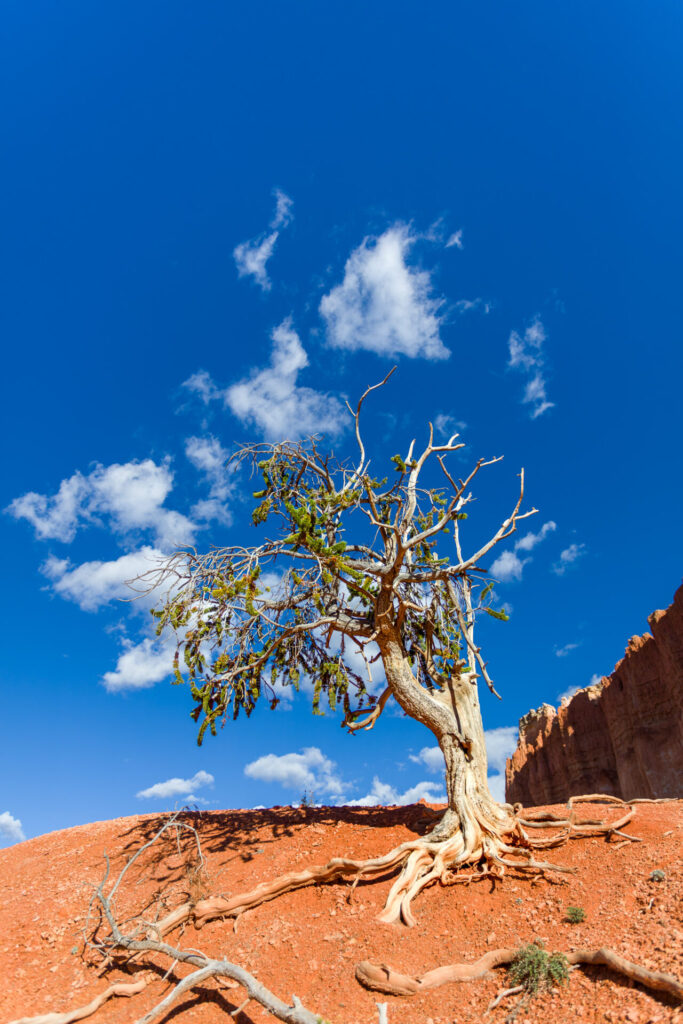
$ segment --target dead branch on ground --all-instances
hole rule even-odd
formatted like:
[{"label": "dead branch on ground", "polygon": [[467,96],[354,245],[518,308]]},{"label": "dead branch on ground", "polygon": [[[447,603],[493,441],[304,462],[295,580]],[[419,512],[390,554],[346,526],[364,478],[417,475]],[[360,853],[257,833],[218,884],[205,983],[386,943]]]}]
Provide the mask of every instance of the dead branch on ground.
[{"label": "dead branch on ground", "polygon": [[69,1024],[89,1017],[113,996],[132,996],[140,993],[152,982],[159,979],[154,969],[161,967],[156,953],[171,963],[163,976],[164,982],[178,964],[187,964],[195,969],[190,974],[178,980],[167,994],[138,1020],[136,1024],[149,1024],[163,1015],[183,995],[210,979],[229,979],[246,990],[247,998],[230,1015],[234,1017],[251,1001],[257,1002],[269,1013],[286,1024],[319,1024],[320,1016],[306,1009],[295,995],[291,1006],[281,1000],[243,968],[223,958],[216,959],[197,949],[182,949],[163,942],[157,924],[135,916],[127,922],[131,931],[123,932],[116,915],[113,899],[130,868],[140,856],[172,828],[188,830],[195,837],[199,862],[203,861],[198,833],[190,824],[179,820],[179,810],[126,863],[109,891],[105,892],[110,870],[109,858],[105,855],[106,867],[104,877],[95,890],[93,900],[110,928],[110,934],[97,938],[98,926],[86,940],[86,945],[101,957],[106,971],[113,966],[127,966],[145,954],[151,954],[152,958],[133,982],[112,984],[87,1004],[69,1011],[22,1018],[10,1024]]},{"label": "dead branch on ground", "polygon": [[[412,996],[450,983],[476,980],[484,976],[493,968],[511,964],[519,952],[517,948],[501,948],[489,952],[471,964],[455,964],[438,967],[420,976],[412,976],[400,973],[385,965],[374,964],[369,961],[362,961],[356,967],[356,977],[360,984],[371,990],[397,996]],[[671,974],[649,970],[622,957],[606,946],[595,950],[578,950],[565,954],[568,965],[602,965],[653,990],[661,991],[683,1002],[683,984]]]}]

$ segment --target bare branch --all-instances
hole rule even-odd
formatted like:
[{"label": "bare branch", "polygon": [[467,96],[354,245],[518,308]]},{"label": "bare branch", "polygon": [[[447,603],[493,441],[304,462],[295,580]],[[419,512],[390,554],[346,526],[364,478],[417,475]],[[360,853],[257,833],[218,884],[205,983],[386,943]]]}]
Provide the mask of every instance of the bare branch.
[{"label": "bare branch", "polygon": [[[390,688],[386,688],[381,695],[374,709],[365,717],[356,721],[349,721],[347,717],[343,724],[351,732],[362,730],[368,731],[372,729],[376,723],[389,699],[393,695]],[[351,712],[350,715],[358,714],[361,712]]]},{"label": "bare branch", "polygon": [[347,400],[346,405],[354,419],[356,438],[360,453],[359,463],[355,471],[351,475],[342,488],[341,492],[343,493],[350,489],[363,472],[365,465],[365,449],[360,430],[360,415],[363,403],[365,399],[371,392],[380,388],[388,381],[397,368],[396,364],[388,373],[382,381],[375,385],[368,387],[362,395],[358,403],[355,414]]}]

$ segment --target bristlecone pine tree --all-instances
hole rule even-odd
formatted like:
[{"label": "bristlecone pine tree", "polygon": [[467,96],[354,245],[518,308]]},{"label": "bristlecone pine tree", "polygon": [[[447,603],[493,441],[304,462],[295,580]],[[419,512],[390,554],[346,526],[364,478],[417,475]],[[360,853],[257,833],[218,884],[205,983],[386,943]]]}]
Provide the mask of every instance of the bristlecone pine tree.
[{"label": "bristlecone pine tree", "polygon": [[[366,876],[403,866],[389,896],[382,919],[413,923],[410,902],[423,887],[471,865],[476,874],[502,874],[507,865],[530,871],[551,867],[533,861],[532,847],[557,844],[529,839],[512,807],[495,802],[487,786],[487,761],[477,685],[479,677],[496,693],[473,635],[475,615],[481,611],[504,620],[505,613],[490,606],[493,584],[482,565],[495,545],[514,532],[519,522],[537,510],[522,512],[524,476],[513,508],[491,537],[472,554],[463,554],[459,527],[473,498],[469,487],[479,471],[500,459],[480,460],[465,479],[457,479],[447,460],[463,446],[454,434],[446,444],[435,445],[431,423],[427,446],[416,455],[414,441],[405,456],[392,455],[391,482],[371,476],[359,424],[362,402],[374,388],[368,388],[353,413],[359,456],[348,465],[319,450],[317,441],[247,444],[232,457],[263,477],[252,516],[254,524],[278,533],[258,546],[213,548],[208,554],[180,550],[153,574],[152,585],[168,588],[164,606],[156,610],[159,632],[171,627],[179,638],[175,664],[176,682],[188,681],[196,704],[192,713],[200,738],[243,710],[249,716],[262,698],[275,707],[284,686],[298,690],[302,676],[313,682],[313,711],[318,714],[323,694],[332,709],[341,703],[349,731],[372,729],[388,701],[394,698],[406,714],[425,725],[434,735],[444,756],[448,807],[431,832],[373,861],[332,861],[324,878],[359,872]],[[348,652],[362,654],[369,674],[371,662],[381,660],[387,685],[378,700],[370,695]],[[433,466],[442,484],[420,486]],[[451,555],[438,549],[448,538]]]}]

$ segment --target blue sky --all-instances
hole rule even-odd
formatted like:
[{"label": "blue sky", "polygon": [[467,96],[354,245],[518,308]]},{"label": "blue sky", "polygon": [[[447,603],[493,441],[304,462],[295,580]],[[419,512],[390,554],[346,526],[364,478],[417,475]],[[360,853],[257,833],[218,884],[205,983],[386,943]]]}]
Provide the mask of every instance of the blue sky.
[{"label": "blue sky", "polygon": [[541,511],[499,552],[497,593],[512,609],[510,623],[483,623],[480,638],[503,701],[481,695],[494,775],[499,772],[518,719],[525,711],[609,671],[653,608],[667,606],[681,578],[680,386],[683,368],[680,315],[683,13],[678,2],[370,3],[56,3],[4,4],[0,118],[6,156],[0,171],[4,458],[1,528],[5,553],[1,834],[6,842],[75,824],[204,800],[209,808],[289,803],[312,787],[318,800],[410,800],[442,790],[430,733],[401,717],[386,713],[373,732],[350,738],[333,715],[312,719],[307,700],[233,724],[197,749],[188,694],[164,680],[166,652],[152,646],[145,608],[120,601],[130,571],[175,542],[248,543],[249,485],[223,472],[223,457],[237,441],[323,429],[342,453],[351,443],[341,405],[398,364],[398,372],[368,410],[367,427],[378,456],[404,450],[431,418],[442,430],[459,423],[468,458],[506,456],[482,481],[472,539],[506,514],[524,465],[528,500]]}]

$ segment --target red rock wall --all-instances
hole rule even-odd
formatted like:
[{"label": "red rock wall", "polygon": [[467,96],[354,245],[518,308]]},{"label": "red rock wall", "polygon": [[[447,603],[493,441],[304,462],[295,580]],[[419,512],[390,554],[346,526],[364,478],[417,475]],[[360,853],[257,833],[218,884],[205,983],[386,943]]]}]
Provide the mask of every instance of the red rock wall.
[{"label": "red rock wall", "polygon": [[563,802],[572,795],[605,792],[625,799],[640,797],[679,797],[683,795],[683,585],[666,611],[655,611],[648,620],[652,633],[630,638],[624,656],[609,677],[604,677],[599,684],[581,690],[557,709],[547,704],[521,718],[519,744],[506,766],[506,800],[531,805]]}]

